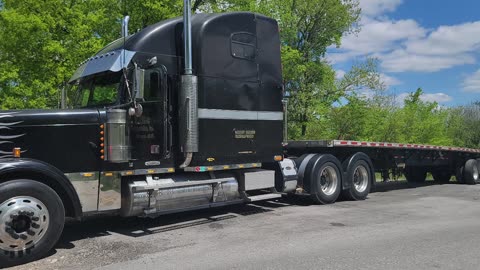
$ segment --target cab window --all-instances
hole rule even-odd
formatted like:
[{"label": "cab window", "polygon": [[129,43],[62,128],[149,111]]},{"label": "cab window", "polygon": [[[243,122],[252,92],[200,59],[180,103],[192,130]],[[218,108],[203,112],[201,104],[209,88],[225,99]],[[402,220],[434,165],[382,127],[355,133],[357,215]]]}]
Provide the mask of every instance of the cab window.
[{"label": "cab window", "polygon": [[106,74],[94,77],[80,82],[78,89],[77,99],[75,102],[75,108],[101,107],[105,107],[111,105],[113,105],[117,103],[120,84],[121,78],[121,72]]}]

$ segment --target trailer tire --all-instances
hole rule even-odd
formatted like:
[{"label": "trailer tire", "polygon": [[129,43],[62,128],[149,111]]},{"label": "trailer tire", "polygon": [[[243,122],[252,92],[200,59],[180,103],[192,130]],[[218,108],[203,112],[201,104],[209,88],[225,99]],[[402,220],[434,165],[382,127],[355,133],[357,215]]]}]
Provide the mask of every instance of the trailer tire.
[{"label": "trailer tire", "polygon": [[350,181],[351,183],[350,187],[342,191],[342,195],[347,199],[357,201],[366,199],[371,189],[372,183],[372,175],[373,173],[367,161],[362,159],[359,159],[349,165],[347,169],[344,181]]},{"label": "trailer tire", "polygon": [[[477,159],[477,166],[479,173],[480,171],[480,159]],[[478,181],[477,179],[477,184],[480,184],[480,178]]]},{"label": "trailer tire", "polygon": [[63,230],[65,217],[65,212],[63,204],[60,198],[56,192],[45,184],[36,181],[23,179],[10,181],[0,184],[0,268],[22,264],[39,259],[47,255],[57,242],[61,235]]},{"label": "trailer tire", "polygon": [[312,160],[313,165],[308,173],[309,189],[310,194],[313,201],[318,204],[330,204],[335,202],[338,198],[341,192],[342,186],[342,178],[340,161],[333,156],[328,154],[326,155],[320,155]]},{"label": "trailer tire", "polygon": [[452,176],[452,174],[449,170],[437,169],[433,169],[431,173],[435,182],[438,183],[444,184],[449,183],[450,180]]},{"label": "trailer tire", "polygon": [[425,168],[421,167],[415,167],[407,166],[405,169],[404,174],[406,178],[406,180],[410,183],[421,183],[425,182],[427,175],[427,171]]},{"label": "trailer tire", "polygon": [[464,172],[463,174],[465,183],[471,185],[475,185],[479,180],[479,172],[477,160],[473,159],[469,159],[465,164],[464,168]]}]

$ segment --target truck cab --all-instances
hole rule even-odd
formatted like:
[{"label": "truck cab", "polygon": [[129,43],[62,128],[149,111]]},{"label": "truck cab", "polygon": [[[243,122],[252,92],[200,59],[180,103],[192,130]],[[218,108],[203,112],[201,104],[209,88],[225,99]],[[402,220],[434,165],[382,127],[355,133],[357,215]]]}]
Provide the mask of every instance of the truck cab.
[{"label": "truck cab", "polygon": [[[61,110],[0,111],[0,266],[33,260],[45,254],[59,238],[65,216],[77,218],[100,214],[131,216],[156,216],[160,214],[249,202],[246,190],[273,189],[275,185],[275,171],[262,168],[283,159],[283,96],[279,29],[276,21],[261,15],[247,12],[219,14],[200,14],[167,20],[147,27],[132,35],[126,34],[81,63],[69,81],[68,97],[69,107]],[[296,185],[288,185],[292,191]]]},{"label": "truck cab", "polygon": [[[282,87],[278,25],[274,20],[253,13],[229,13],[225,14],[199,14],[192,17],[193,70],[198,79],[198,148],[189,167],[202,167],[223,166],[247,163],[274,162],[274,157],[282,154],[282,130],[283,124]],[[98,109],[108,130],[109,111],[125,110],[125,137],[125,145],[111,145],[107,131],[104,160],[111,163],[131,162],[136,169],[149,167],[145,163],[154,164],[158,167],[178,167],[184,159],[184,143],[181,128],[182,117],[188,115],[181,103],[190,101],[180,100],[181,76],[184,68],[182,47],[183,33],[183,20],[176,18],[150,26],[137,33],[113,42],[82,64],[70,80],[73,106],[79,109]]]}]

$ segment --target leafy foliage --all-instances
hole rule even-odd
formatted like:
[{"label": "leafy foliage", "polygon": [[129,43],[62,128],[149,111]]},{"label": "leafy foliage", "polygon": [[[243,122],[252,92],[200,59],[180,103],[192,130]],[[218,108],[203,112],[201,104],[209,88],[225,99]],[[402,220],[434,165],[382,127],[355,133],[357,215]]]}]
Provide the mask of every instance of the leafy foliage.
[{"label": "leafy foliage", "polygon": [[[280,26],[285,92],[289,97],[289,139],[342,139],[423,143],[480,147],[480,102],[457,108],[444,108],[435,103],[423,101],[421,88],[414,92],[406,99],[403,106],[396,103],[394,98],[384,94],[385,86],[378,71],[378,61],[372,58],[356,64],[341,79],[336,79],[335,71],[324,58],[328,47],[341,45],[342,35],[359,31],[359,21],[361,13],[358,0],[311,0],[307,1],[289,0],[192,0],[193,10],[197,12],[216,12],[249,10],[276,18]],[[59,91],[81,62],[118,37],[121,31],[121,18],[127,13],[131,16],[130,29],[136,31],[156,22],[181,15],[183,0],[160,1],[156,0],[131,1],[117,0],[0,0],[0,109],[55,108],[59,106]]]}]

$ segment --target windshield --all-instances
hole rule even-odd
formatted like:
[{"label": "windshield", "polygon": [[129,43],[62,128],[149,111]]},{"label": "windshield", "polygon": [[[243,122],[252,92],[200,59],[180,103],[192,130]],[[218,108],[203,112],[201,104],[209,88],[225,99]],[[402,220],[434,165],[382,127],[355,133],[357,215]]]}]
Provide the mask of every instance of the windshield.
[{"label": "windshield", "polygon": [[75,92],[75,96],[73,100],[73,108],[80,108],[104,107],[116,104],[118,100],[118,95],[122,76],[120,71],[116,73],[111,73],[99,75],[88,79],[83,79],[72,87],[72,92]]}]

